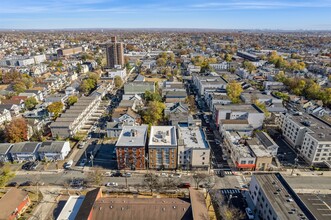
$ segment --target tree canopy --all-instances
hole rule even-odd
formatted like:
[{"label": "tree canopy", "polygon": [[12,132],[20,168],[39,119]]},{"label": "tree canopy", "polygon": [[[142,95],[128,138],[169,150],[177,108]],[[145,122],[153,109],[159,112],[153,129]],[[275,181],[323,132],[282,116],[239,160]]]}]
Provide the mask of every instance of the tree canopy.
[{"label": "tree canopy", "polygon": [[56,118],[57,118],[62,111],[64,106],[62,102],[55,102],[47,106],[47,111],[53,114],[55,119]]},{"label": "tree canopy", "polygon": [[233,81],[229,83],[228,84],[226,88],[227,94],[233,103],[238,103],[240,102],[240,98],[239,98],[241,94],[243,91],[241,84],[235,81]]},{"label": "tree canopy", "polygon": [[120,76],[115,76],[114,81],[114,83],[116,88],[120,88],[123,84],[123,80],[122,79]]},{"label": "tree canopy", "polygon": [[38,103],[37,99],[34,97],[30,97],[26,99],[24,103],[26,108],[26,109],[31,110],[35,108],[35,107]]},{"label": "tree canopy", "polygon": [[75,104],[78,100],[78,97],[74,95],[73,96],[69,96],[68,98],[68,102],[67,100],[69,106],[71,106]]},{"label": "tree canopy", "polygon": [[18,119],[13,119],[10,123],[5,126],[5,136],[7,141],[11,143],[15,143],[25,141],[28,139],[27,136],[27,125],[26,121],[22,118],[16,118]]}]

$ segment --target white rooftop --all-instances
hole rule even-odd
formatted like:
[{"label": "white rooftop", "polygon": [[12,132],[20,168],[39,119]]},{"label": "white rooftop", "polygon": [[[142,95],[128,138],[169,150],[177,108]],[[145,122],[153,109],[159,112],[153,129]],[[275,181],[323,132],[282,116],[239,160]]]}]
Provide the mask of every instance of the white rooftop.
[{"label": "white rooftop", "polygon": [[84,198],[84,196],[70,196],[66,203],[61,212],[57,218],[57,220],[74,220],[79,210],[79,209],[83,202]]},{"label": "white rooftop", "polygon": [[195,127],[189,127],[186,125],[179,125],[178,127],[178,131],[180,139],[182,139],[186,148],[208,148],[208,145],[205,139],[206,139],[202,130],[201,127],[193,126]]},{"label": "white rooftop", "polygon": [[177,146],[177,142],[176,131],[175,126],[152,126],[151,129],[149,143],[150,146]]},{"label": "white rooftop", "polygon": [[142,125],[140,126],[123,126],[121,133],[116,144],[117,147],[121,147],[140,146],[145,146],[147,134],[148,125]]}]

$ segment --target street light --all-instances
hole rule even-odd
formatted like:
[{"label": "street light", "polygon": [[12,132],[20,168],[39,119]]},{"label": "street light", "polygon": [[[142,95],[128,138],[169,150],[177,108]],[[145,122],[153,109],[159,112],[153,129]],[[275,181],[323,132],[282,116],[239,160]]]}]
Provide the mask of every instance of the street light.
[{"label": "street light", "polygon": [[294,160],[294,166],[292,168],[291,174],[292,176],[294,172],[294,168],[298,167],[297,166],[298,159],[298,155]]}]

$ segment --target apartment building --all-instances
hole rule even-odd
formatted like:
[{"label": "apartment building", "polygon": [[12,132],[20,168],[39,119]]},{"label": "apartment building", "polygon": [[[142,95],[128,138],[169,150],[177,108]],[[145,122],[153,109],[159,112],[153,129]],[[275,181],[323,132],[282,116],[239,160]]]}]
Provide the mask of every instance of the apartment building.
[{"label": "apartment building", "polygon": [[69,56],[81,53],[83,50],[83,48],[81,47],[73,47],[75,48],[62,49],[58,49],[57,52],[57,56],[60,57],[65,56]]},{"label": "apartment building", "polygon": [[215,90],[220,89],[226,89],[227,81],[221,77],[219,76],[201,76],[197,74],[192,74],[192,77],[193,83],[197,89],[199,94],[202,96],[204,96],[206,88],[207,89],[211,89]]},{"label": "apartment building", "polygon": [[150,169],[176,169],[177,165],[177,139],[176,130],[175,126],[152,126],[151,128],[148,146],[148,160]]},{"label": "apartment building", "polygon": [[324,163],[328,166],[331,166],[327,161],[331,161],[331,126],[330,124],[315,116],[304,113],[293,114],[295,115],[285,114],[281,114],[279,122],[280,128],[281,126],[283,136],[288,143],[299,150],[300,155],[311,165]]},{"label": "apartment building", "polygon": [[201,127],[193,125],[187,124],[186,125],[182,124],[178,124],[178,168],[185,170],[208,170],[210,165],[210,149],[205,137],[205,135]]},{"label": "apartment building", "polygon": [[123,43],[117,41],[116,37],[114,36],[115,37],[111,37],[111,42],[106,45],[107,66],[109,68],[114,68],[117,66],[121,66],[123,69],[124,65],[124,58]]},{"label": "apartment building", "polygon": [[302,202],[292,188],[288,184],[284,178],[278,173],[269,174],[265,173],[266,174],[256,174],[252,176],[249,188],[249,193],[255,207],[255,214],[260,218],[258,219],[274,220],[283,219],[281,220],[304,219],[308,219],[312,220],[316,219]]},{"label": "apartment building", "polygon": [[264,112],[254,104],[248,105],[238,105],[234,104],[228,105],[216,104],[214,105],[213,114],[213,118],[217,126],[221,125],[221,120],[225,119],[228,120],[233,120],[231,119],[240,120],[247,120],[249,124],[251,124],[252,125],[254,129],[258,129],[262,127],[265,116]]},{"label": "apartment building", "polygon": [[143,125],[139,126],[123,126],[121,133],[116,144],[116,150],[118,169],[129,169],[133,170],[140,169],[138,170],[145,169],[145,150],[146,146],[147,136],[148,125]]},{"label": "apartment building", "polygon": [[86,123],[89,119],[97,110],[100,103],[100,96],[90,96],[88,97],[83,97],[81,98],[55,121],[50,126],[53,137],[57,137],[65,138],[70,137],[76,134]]}]

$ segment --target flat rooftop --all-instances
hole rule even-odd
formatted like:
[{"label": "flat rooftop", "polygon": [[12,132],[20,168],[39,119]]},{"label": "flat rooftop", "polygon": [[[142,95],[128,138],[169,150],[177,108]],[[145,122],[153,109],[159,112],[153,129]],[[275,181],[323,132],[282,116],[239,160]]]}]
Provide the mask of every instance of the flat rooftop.
[{"label": "flat rooftop", "polygon": [[[265,195],[267,198],[273,209],[277,214],[279,219],[299,219],[299,217],[306,217],[306,219],[313,219],[309,211],[302,203],[295,193],[287,183],[283,177],[278,173],[274,174],[266,174],[254,175],[255,180],[256,179]],[[295,212],[291,212],[291,211],[295,209]]]},{"label": "flat rooftop", "polygon": [[247,145],[248,143],[249,147],[254,154],[258,157],[272,157],[272,156],[269,151],[267,151],[265,147],[262,145],[257,143],[257,140],[253,139],[249,140],[247,140]]},{"label": "flat rooftop", "polygon": [[189,127],[186,125],[180,125],[179,124],[178,129],[179,138],[183,140],[185,147],[190,148],[208,148],[208,143],[207,145],[206,139],[201,127],[195,126]]},{"label": "flat rooftop", "polygon": [[142,125],[140,126],[123,126],[121,133],[116,144],[116,147],[141,147],[145,146],[147,138],[147,132],[148,126],[146,125]]},{"label": "flat rooftop", "polygon": [[317,140],[320,141],[331,141],[331,125],[324,121],[323,120],[311,115],[303,113],[302,115],[290,115],[291,119],[301,126],[305,127],[310,130],[309,134]]},{"label": "flat rooftop", "polygon": [[214,106],[216,110],[225,111],[240,112],[257,113],[262,113],[264,112],[255,105],[253,104],[232,104],[228,105],[216,104]]},{"label": "flat rooftop", "polygon": [[84,196],[70,196],[65,205],[61,211],[59,215],[56,220],[74,220],[83,202],[84,198]]},{"label": "flat rooftop", "polygon": [[298,195],[303,202],[316,219],[321,220],[330,220],[331,218],[331,194],[314,194],[307,193],[303,194],[298,194]]},{"label": "flat rooftop", "polygon": [[149,142],[149,146],[177,146],[177,143],[176,130],[175,126],[152,126],[151,129]]}]

